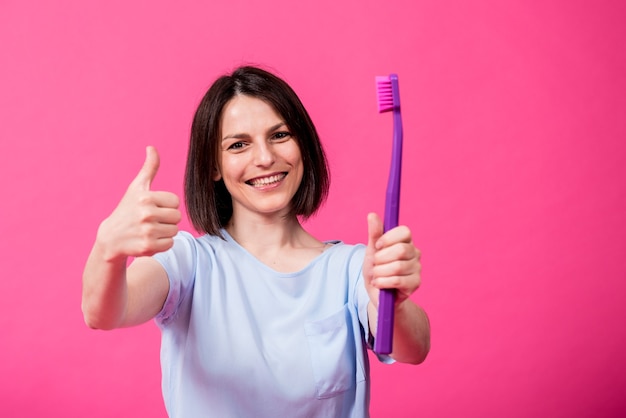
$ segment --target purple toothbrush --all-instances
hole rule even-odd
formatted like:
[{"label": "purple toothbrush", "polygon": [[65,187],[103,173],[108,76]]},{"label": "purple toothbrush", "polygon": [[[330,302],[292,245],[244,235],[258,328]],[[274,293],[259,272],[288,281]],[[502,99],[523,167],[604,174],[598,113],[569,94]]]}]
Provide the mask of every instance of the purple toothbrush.
[{"label": "purple toothbrush", "polygon": [[[393,111],[393,138],[391,164],[386,193],[386,199],[384,219],[384,232],[398,226],[401,175],[403,132],[400,106],[399,87],[397,74],[391,74],[387,76],[376,76],[378,107],[379,113]],[[380,354],[390,354],[392,350],[394,319],[395,289],[381,289],[379,297],[377,332],[373,351]]]}]

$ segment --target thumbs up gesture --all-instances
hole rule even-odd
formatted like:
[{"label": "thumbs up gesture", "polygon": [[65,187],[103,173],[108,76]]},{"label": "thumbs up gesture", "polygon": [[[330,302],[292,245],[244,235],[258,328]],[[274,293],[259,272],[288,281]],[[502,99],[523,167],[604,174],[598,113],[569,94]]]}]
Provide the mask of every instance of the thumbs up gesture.
[{"label": "thumbs up gesture", "polygon": [[105,258],[110,260],[127,257],[149,256],[167,250],[173,246],[173,238],[178,232],[177,224],[181,221],[181,214],[179,210],[179,198],[173,193],[162,191],[151,191],[151,184],[157,173],[159,166],[159,155],[154,147],[149,146],[146,150],[146,158],[144,164],[135,178],[130,184],[125,194],[111,215],[102,222],[98,231],[97,240],[105,251]]}]

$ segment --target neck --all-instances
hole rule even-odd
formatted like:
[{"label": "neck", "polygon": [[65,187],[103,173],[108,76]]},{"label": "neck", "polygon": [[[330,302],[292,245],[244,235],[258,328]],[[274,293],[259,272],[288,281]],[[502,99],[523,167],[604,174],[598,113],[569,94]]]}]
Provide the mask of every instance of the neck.
[{"label": "neck", "polygon": [[259,217],[251,218],[233,217],[225,229],[231,236],[236,241],[242,246],[253,253],[260,253],[287,248],[298,248],[315,246],[321,243],[307,232],[302,226],[296,216],[276,216],[274,217]]},{"label": "neck", "polygon": [[304,231],[296,217],[282,217],[282,216],[246,218],[233,216],[225,228],[232,237],[241,244],[246,243],[254,243],[260,246],[267,245],[274,246],[287,243]]},{"label": "neck", "polygon": [[304,230],[296,217],[267,219],[242,219],[231,220],[226,229],[234,240],[259,260],[276,271],[285,272],[293,272],[301,270],[329,246],[321,242]]}]

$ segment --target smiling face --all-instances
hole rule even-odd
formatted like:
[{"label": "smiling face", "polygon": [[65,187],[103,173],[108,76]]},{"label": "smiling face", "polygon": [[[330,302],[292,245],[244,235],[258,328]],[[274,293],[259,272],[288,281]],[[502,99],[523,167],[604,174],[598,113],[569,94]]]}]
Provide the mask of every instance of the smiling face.
[{"label": "smiling face", "polygon": [[285,122],[267,102],[247,95],[237,95],[224,106],[221,121],[221,142],[219,148],[219,171],[213,176],[215,181],[222,179],[232,198],[233,210],[233,218],[246,214],[254,214],[266,216],[285,216],[290,213],[292,199],[299,187],[303,176],[303,164],[298,144]]}]

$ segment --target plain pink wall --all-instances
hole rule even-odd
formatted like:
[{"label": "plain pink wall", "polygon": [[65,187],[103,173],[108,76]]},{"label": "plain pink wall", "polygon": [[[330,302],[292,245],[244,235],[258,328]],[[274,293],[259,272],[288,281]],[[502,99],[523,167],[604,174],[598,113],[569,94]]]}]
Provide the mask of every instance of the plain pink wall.
[{"label": "plain pink wall", "polygon": [[126,2],[116,1],[16,2],[0,3],[0,247],[3,286],[0,295],[0,415],[10,417],[165,417],[160,391],[159,334],[154,324],[112,332],[93,332],[84,326],[80,309],[81,271],[99,222],[110,212],[143,161],[145,145],[156,145],[163,159],[155,187],[180,193],[190,119],[197,103],[214,77],[241,63],[261,63],[274,69],[293,85],[317,122],[334,171],[330,198],[323,212],[308,225],[319,238],[364,241],[366,212],[382,211],[391,135],[391,118],[376,112],[374,76],[396,71],[400,77],[406,141],[401,221],[411,226],[423,255],[423,286],[414,297],[430,314],[433,330],[431,355],[422,366],[372,364],[372,413],[374,417],[609,417],[626,415],[626,272],[626,99],[625,5],[620,1],[357,1]]}]

